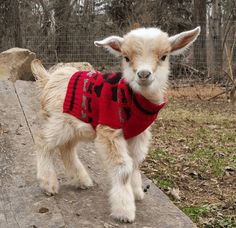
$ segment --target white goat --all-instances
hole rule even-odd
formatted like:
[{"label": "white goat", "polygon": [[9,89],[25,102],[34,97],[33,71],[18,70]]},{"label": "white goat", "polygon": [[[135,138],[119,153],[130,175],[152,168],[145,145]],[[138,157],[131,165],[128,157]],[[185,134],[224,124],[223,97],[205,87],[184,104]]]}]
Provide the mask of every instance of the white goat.
[{"label": "white goat", "polygon": [[[72,67],[65,67],[57,70],[50,74],[44,69],[39,60],[34,60],[31,65],[32,70],[42,89],[41,104],[42,128],[36,141],[37,149],[37,176],[40,182],[41,188],[48,194],[58,194],[59,186],[53,163],[53,155],[56,151],[60,152],[67,172],[72,180],[72,184],[78,187],[85,188],[92,186],[92,180],[77,155],[76,146],[78,142],[95,140],[95,145],[106,166],[111,183],[110,197],[111,213],[114,218],[124,222],[133,222],[135,218],[135,200],[142,200],[144,196],[140,171],[139,166],[144,159],[148,151],[149,143],[151,136],[148,125],[140,134],[129,137],[125,137],[123,128],[110,126],[98,121],[97,125],[93,126],[87,121],[81,121],[85,116],[77,119],[73,114],[65,112],[65,99],[67,92],[67,88],[72,75],[78,70]],[[111,36],[101,41],[95,41],[95,45],[99,47],[104,47],[117,56],[121,56],[123,68],[122,77],[119,79],[118,86],[123,82],[131,93],[131,105],[135,104],[135,108],[145,112],[145,108],[134,100],[135,96],[144,99],[155,106],[164,102],[165,92],[167,85],[169,70],[169,56],[181,53],[194,42],[200,32],[200,26],[195,29],[170,37],[159,29],[155,28],[142,28],[131,31],[123,37],[115,36]],[[82,84],[78,84],[84,86],[84,91],[88,91],[87,82],[89,77],[94,78],[98,72],[92,72]],[[130,126],[135,128],[145,121],[145,116],[144,119],[136,119],[135,125]],[[123,117],[119,109],[117,114],[122,123]],[[119,95],[114,94],[116,102],[121,102]],[[105,81],[109,79],[109,76],[100,75]],[[90,90],[94,92],[93,84],[91,84]],[[112,110],[107,109],[108,115]],[[113,91],[120,92],[119,88]],[[83,106],[82,102],[76,105]],[[133,129],[128,129],[128,131],[133,131]],[[99,114],[97,109],[96,115]]]}]

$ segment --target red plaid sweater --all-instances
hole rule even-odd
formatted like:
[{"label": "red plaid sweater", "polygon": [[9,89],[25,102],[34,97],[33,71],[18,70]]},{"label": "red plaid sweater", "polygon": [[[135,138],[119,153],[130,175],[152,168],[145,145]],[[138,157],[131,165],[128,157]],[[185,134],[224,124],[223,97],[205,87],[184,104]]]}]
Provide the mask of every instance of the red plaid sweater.
[{"label": "red plaid sweater", "polygon": [[62,112],[70,114],[83,121],[92,125],[94,130],[98,124],[103,124],[115,129],[123,129],[123,133],[126,140],[138,135],[151,125],[157,117],[159,111],[164,107],[165,103],[158,104],[154,104],[138,93],[134,93],[120,73],[103,74],[99,72],[90,72],[86,71],[82,72],[76,72],[71,78],[69,82]]}]

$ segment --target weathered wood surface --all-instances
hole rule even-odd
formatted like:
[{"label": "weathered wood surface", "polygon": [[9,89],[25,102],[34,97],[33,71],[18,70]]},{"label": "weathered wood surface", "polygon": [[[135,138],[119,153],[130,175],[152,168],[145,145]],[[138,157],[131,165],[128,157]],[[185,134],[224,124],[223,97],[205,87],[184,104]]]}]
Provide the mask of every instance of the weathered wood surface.
[{"label": "weathered wood surface", "polygon": [[[39,107],[38,97],[38,93],[34,82],[17,81],[14,85],[8,81],[1,81],[0,84],[0,195],[0,228],[23,227],[45,228],[48,227],[89,227],[103,227],[107,228],[114,227],[161,227],[159,228],[171,227],[175,228],[180,227],[194,227],[194,224],[149,180],[144,177],[144,184],[150,183],[151,187],[143,201],[137,203],[137,210],[136,219],[133,224],[123,224],[115,222],[109,215],[109,208],[107,194],[109,186],[106,180],[106,176],[92,144],[81,147],[78,152],[81,159],[88,167],[88,169],[96,183],[93,188],[86,190],[80,190],[70,187],[67,182],[61,162],[57,161],[58,175],[61,186],[59,194],[53,197],[47,197],[40,191],[36,178],[35,154],[33,137],[37,132],[37,119],[36,114]],[[41,210],[46,213],[40,213]]]}]

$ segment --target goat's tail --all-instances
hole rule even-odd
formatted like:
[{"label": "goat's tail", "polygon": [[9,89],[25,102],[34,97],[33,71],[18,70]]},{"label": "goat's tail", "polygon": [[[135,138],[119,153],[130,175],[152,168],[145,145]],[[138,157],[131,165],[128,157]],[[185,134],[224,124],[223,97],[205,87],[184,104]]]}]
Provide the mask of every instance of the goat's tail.
[{"label": "goat's tail", "polygon": [[31,70],[37,82],[38,87],[40,88],[44,88],[48,81],[50,76],[49,74],[43,66],[40,60],[36,59],[34,59],[31,63]]}]

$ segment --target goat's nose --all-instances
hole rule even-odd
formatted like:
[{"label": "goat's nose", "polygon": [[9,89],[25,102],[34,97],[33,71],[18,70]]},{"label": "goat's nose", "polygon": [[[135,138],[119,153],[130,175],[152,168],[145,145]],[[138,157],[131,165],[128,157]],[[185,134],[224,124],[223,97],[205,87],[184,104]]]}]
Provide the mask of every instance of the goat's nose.
[{"label": "goat's nose", "polygon": [[137,73],[137,74],[140,79],[147,79],[151,74],[151,72],[147,70],[142,70]]}]

